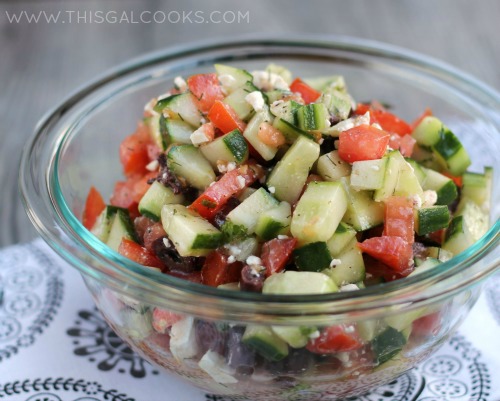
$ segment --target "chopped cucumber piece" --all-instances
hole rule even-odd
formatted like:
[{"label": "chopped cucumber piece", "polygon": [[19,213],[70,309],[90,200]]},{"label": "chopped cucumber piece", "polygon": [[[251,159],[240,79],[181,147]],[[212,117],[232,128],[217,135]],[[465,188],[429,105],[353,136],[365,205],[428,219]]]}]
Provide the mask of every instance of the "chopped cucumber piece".
[{"label": "chopped cucumber piece", "polygon": [[489,203],[490,193],[490,187],[489,178],[484,174],[475,173],[469,172],[465,172],[462,177],[462,189],[461,196],[470,199],[476,203],[477,205],[481,206],[487,202]]},{"label": "chopped cucumber piece", "polygon": [[279,235],[286,235],[290,232],[291,212],[291,205],[286,202],[281,202],[279,205],[271,209],[264,211],[258,218],[257,224],[255,228],[255,232],[262,240],[266,241],[276,237]]},{"label": "chopped cucumber piece", "polygon": [[223,231],[228,238],[235,238],[254,233],[260,216],[264,212],[278,206],[278,201],[274,198],[263,188],[260,188],[247,198],[227,215],[226,220],[222,228]]},{"label": "chopped cucumber piece", "polygon": [[359,321],[356,323],[358,333],[363,341],[367,342],[371,342],[374,338],[380,334],[385,330],[387,326],[383,320],[372,319]]},{"label": "chopped cucumber piece", "polygon": [[405,158],[405,159],[409,165],[413,168],[413,171],[418,180],[418,181],[422,187],[423,187],[427,177],[427,175],[422,166],[414,160],[410,158]]},{"label": "chopped cucumber piece", "polygon": [[213,170],[210,164],[199,150],[199,149],[192,145],[178,145],[171,147],[167,154],[167,167],[175,174],[183,178],[192,186],[198,189],[203,190],[207,188],[216,178]]},{"label": "chopped cucumber piece", "polygon": [[341,91],[346,91],[346,84],[343,76],[339,75],[333,75],[331,76],[326,76],[310,78],[304,79],[304,83],[305,82],[314,89],[318,91],[323,91],[328,88],[332,88]]},{"label": "chopped cucumber piece", "polygon": [[270,327],[257,325],[248,325],[242,338],[242,342],[246,345],[252,348],[264,358],[271,361],[278,361],[284,358],[288,355],[288,346],[286,342],[273,332],[273,331]]},{"label": "chopped cucumber piece", "polygon": [[356,230],[351,226],[343,222],[340,222],[335,232],[331,238],[327,241],[327,245],[330,253],[334,258],[341,253],[347,246],[356,235]]},{"label": "chopped cucumber piece", "polygon": [[326,243],[324,242],[313,242],[296,249],[293,252],[295,264],[299,270],[304,271],[320,272],[329,267],[332,259]]},{"label": "chopped cucumber piece", "polygon": [[154,110],[169,118],[185,121],[194,127],[199,127],[201,124],[201,118],[202,116],[197,106],[196,99],[191,93],[187,92],[186,93],[176,94],[163,99],[158,100],[157,104],[154,106]]},{"label": "chopped cucumber piece", "polygon": [[342,220],[351,225],[358,231],[363,231],[383,223],[384,219],[384,207],[383,203],[373,201],[370,191],[356,191],[350,187],[350,177],[342,177],[341,181],[344,187],[347,197],[347,210]]},{"label": "chopped cucumber piece", "polygon": [[260,125],[264,122],[271,123],[273,119],[269,112],[265,110],[255,114],[249,122],[243,134],[245,138],[252,146],[262,157],[265,160],[269,160],[273,159],[277,152],[279,148],[273,147],[263,143],[258,137],[259,129]]},{"label": "chopped cucumber piece", "polygon": [[155,114],[155,115],[148,117],[144,119],[145,124],[148,126],[151,138],[152,138],[154,143],[157,145],[160,150],[165,151],[167,147],[167,143],[165,139],[161,130],[160,124],[162,119],[165,120],[164,116],[159,114]]},{"label": "chopped cucumber piece", "polygon": [[325,129],[330,126],[329,118],[329,114],[326,106],[322,103],[313,103],[301,106],[297,111],[297,117],[299,126],[302,130],[309,131],[320,131]]},{"label": "chopped cucumber piece", "polygon": [[453,218],[446,232],[444,242],[442,248],[456,255],[460,253],[468,248],[475,242],[473,236],[470,229],[467,225],[465,217],[460,215]]},{"label": "chopped cucumber piece", "polygon": [[[416,267],[414,271],[409,274],[408,277],[423,273],[424,272],[441,264],[441,261],[438,260],[432,257],[429,257],[423,261],[422,261],[417,264],[416,262]],[[395,328],[397,327],[393,326],[391,326]]]},{"label": "chopped cucumber piece", "polygon": [[164,205],[161,212],[161,221],[164,229],[168,236],[181,256],[205,256],[220,245],[222,237],[221,232],[200,216],[181,205]]},{"label": "chopped cucumber piece", "polygon": [[341,121],[347,119],[349,116],[353,102],[351,96],[343,90],[339,90],[333,87],[329,87],[324,90],[319,100],[319,102],[325,105],[329,113],[336,118]]},{"label": "chopped cucumber piece", "polygon": [[433,190],[437,193],[437,198],[436,205],[447,205],[454,201],[457,198],[458,194],[457,188],[454,182],[449,178],[431,169],[423,168],[423,169],[426,174],[426,178],[422,186],[424,190]]},{"label": "chopped cucumber piece", "polygon": [[316,171],[324,180],[329,181],[338,181],[340,178],[348,176],[351,174],[351,165],[340,158],[337,149],[330,152],[319,157],[319,158],[316,164]]},{"label": "chopped cucumber piece", "polygon": [[401,313],[388,316],[384,319],[387,324],[391,327],[400,332],[410,327],[413,322],[427,313],[427,308],[423,308],[419,308]]},{"label": "chopped cucumber piece", "polygon": [[421,196],[424,192],[412,167],[404,158],[398,150],[395,150],[383,157],[386,159],[386,167],[382,187],[374,192],[374,201],[382,201],[393,195],[398,196],[408,196],[417,195]]},{"label": "chopped cucumber piece", "polygon": [[332,266],[323,271],[323,273],[328,275],[339,287],[348,284],[352,284],[365,280],[365,267],[362,253],[357,245],[358,243],[354,237],[351,241],[339,255],[335,256],[335,258],[332,262]]},{"label": "chopped cucumber piece", "polygon": [[341,182],[310,182],[297,204],[292,217],[291,226],[291,232],[294,237],[298,239],[299,244],[305,244],[320,241],[327,241],[332,237],[347,209],[347,199],[343,188]]},{"label": "chopped cucumber piece", "polygon": [[214,66],[222,85],[227,92],[230,93],[237,89],[241,87],[247,82],[253,80],[253,77],[248,71],[230,66],[221,64],[215,64]]},{"label": "chopped cucumber piece", "polygon": [[436,159],[440,165],[452,174],[458,176],[463,174],[471,163],[469,156],[459,140],[440,120],[432,116],[426,116],[414,130],[412,135],[416,140],[418,144],[430,147]]},{"label": "chopped cucumber piece", "polygon": [[287,100],[289,101],[284,101],[273,103],[270,108],[271,113],[275,116],[284,120],[292,125],[296,126],[298,122],[297,117],[297,112],[302,106],[298,103],[292,100]]},{"label": "chopped cucumber piece", "polygon": [[329,277],[322,273],[314,272],[306,272],[286,271],[282,273],[273,274],[264,281],[263,291],[264,294],[288,295],[311,294],[322,294],[326,293],[337,292],[338,288],[334,282]]},{"label": "chopped cucumber piece", "polygon": [[463,216],[466,224],[471,234],[474,241],[478,240],[488,231],[489,225],[489,217],[487,213],[473,201],[463,197],[458,206],[456,211],[455,216]]},{"label": "chopped cucumber piece", "polygon": [[286,201],[291,204],[295,203],[299,196],[306,181],[310,171],[314,163],[319,156],[320,148],[319,144],[301,136],[288,150],[280,161],[276,164],[267,180],[267,187],[275,187],[275,197],[282,201]]},{"label": "chopped cucumber piece", "polygon": [[293,348],[301,348],[306,346],[309,340],[309,335],[316,331],[315,327],[286,326],[285,326],[272,326],[272,331],[289,345]]},{"label": "chopped cucumber piece", "polygon": [[127,209],[118,208],[113,218],[110,229],[108,238],[106,243],[112,250],[118,251],[119,246],[123,238],[125,238],[130,240],[137,241],[135,230],[128,211]]},{"label": "chopped cucumber piece", "polygon": [[155,221],[160,221],[162,207],[166,204],[179,204],[183,202],[184,198],[182,194],[174,194],[173,190],[156,181],[155,180],[140,201],[138,207],[140,214],[145,216]]},{"label": "chopped cucumber piece", "polygon": [[387,327],[383,332],[379,334],[373,339],[371,343],[375,358],[378,365],[385,363],[399,353],[407,342],[405,335],[399,331],[391,327]]},{"label": "chopped cucumber piece", "polygon": [[277,129],[283,134],[285,138],[287,143],[293,143],[299,138],[303,137],[307,138],[312,141],[314,140],[314,136],[306,131],[305,131],[283,119],[278,117],[276,117],[273,122],[273,126]]},{"label": "chopped cucumber piece", "polygon": [[445,205],[437,205],[439,206],[424,207],[420,208],[415,211],[415,229],[418,235],[425,235],[431,233],[440,229],[448,227],[450,219],[450,215],[448,207]]},{"label": "chopped cucumber piece", "polygon": [[225,103],[232,107],[240,119],[245,120],[252,114],[254,110],[251,104],[247,102],[246,97],[249,93],[256,92],[260,92],[258,88],[251,82],[246,82],[243,86],[231,92],[223,101]]},{"label": "chopped cucumber piece", "polygon": [[454,255],[452,253],[443,249],[439,247],[429,247],[427,248],[428,254],[428,259],[434,258],[441,262],[444,262],[451,259]]},{"label": "chopped cucumber piece", "polygon": [[351,187],[356,190],[373,190],[380,189],[384,182],[385,170],[387,163],[387,159],[378,159],[374,160],[358,161],[352,164],[351,183]]},{"label": "chopped cucumber piece", "polygon": [[190,137],[194,130],[190,124],[184,121],[169,118],[165,118],[162,114],[159,121],[159,125],[164,146],[164,147],[160,149],[167,150],[168,145],[175,144],[192,144]]},{"label": "chopped cucumber piece", "polygon": [[120,208],[116,206],[107,205],[98,217],[94,225],[91,230],[92,234],[93,234],[101,241],[106,243],[109,237],[110,232],[112,223],[115,216],[119,209],[125,213],[129,213],[127,209]]},{"label": "chopped cucumber piece", "polygon": [[213,168],[217,168],[218,162],[234,162],[238,164],[244,163],[248,158],[249,152],[247,142],[239,130],[236,129],[208,143],[203,145],[199,148],[201,152],[210,163]]}]

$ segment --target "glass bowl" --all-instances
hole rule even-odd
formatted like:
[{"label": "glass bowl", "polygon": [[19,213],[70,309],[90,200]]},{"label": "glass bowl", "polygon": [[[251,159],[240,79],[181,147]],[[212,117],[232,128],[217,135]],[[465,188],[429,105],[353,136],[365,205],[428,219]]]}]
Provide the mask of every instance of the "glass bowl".
[{"label": "glass bowl", "polygon": [[[499,189],[494,185],[491,215],[492,227],[475,245],[451,260],[416,276],[356,291],[320,295],[278,296],[215,289],[156,272],[135,263],[112,251],[83,227],[79,220],[88,190],[92,184],[108,197],[115,182],[122,177],[117,147],[124,137],[134,130],[147,101],[170,88],[175,75],[186,76],[211,70],[214,63],[224,63],[254,70],[273,62],[284,65],[299,77],[344,74],[350,91],[358,101],[377,99],[390,103],[395,113],[410,121],[428,107],[458,134],[473,158],[472,170],[481,171],[484,165],[495,165],[499,151],[500,96],[490,88],[451,67],[426,57],[378,43],[342,37],[281,39],[246,39],[206,43],[158,52],[124,65],[76,92],[44,118],[25,149],[21,163],[20,186],[27,213],[42,236],[55,251],[80,271],[100,311],[119,336],[150,362],[206,391],[238,399],[289,400],[337,399],[358,395],[393,379],[425,359],[449,338],[477,300],[482,282],[499,266]],[[280,361],[262,357],[242,342],[244,330],[260,330],[261,339],[281,328],[292,334],[310,328],[314,332],[333,325],[350,331],[355,325],[363,340],[364,347],[355,351],[318,355],[302,347],[281,350],[289,355]],[[495,168],[495,179],[498,183],[499,168]]]}]

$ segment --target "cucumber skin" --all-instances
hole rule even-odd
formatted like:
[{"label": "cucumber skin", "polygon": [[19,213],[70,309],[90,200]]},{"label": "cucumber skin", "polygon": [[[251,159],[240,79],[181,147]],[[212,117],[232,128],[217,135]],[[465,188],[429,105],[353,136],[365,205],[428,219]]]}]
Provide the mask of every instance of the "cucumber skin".
[{"label": "cucumber skin", "polygon": [[324,242],[314,242],[306,245],[293,251],[293,254],[295,262],[300,271],[305,271],[320,272],[330,266],[332,259],[326,243]]},{"label": "cucumber skin", "polygon": [[447,227],[449,223],[450,219],[450,215],[448,207],[445,205],[438,205],[427,208],[422,208],[417,211],[417,231],[416,229],[418,235],[425,235]]},{"label": "cucumber skin", "polygon": [[402,333],[391,327],[389,327],[374,338],[371,343],[373,351],[375,355],[375,361],[380,365],[386,362],[392,358],[399,353],[407,341],[405,337]]},{"label": "cucumber skin", "polygon": [[223,140],[226,145],[232,152],[236,160],[239,164],[245,161],[248,157],[249,151],[248,146],[245,139],[242,134],[237,128],[224,136]]}]

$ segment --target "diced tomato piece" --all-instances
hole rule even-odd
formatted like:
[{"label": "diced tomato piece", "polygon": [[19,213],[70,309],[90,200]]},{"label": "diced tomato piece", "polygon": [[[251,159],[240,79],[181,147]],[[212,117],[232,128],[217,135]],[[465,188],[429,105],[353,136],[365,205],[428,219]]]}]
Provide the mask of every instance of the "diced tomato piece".
[{"label": "diced tomato piece", "polygon": [[134,195],[133,186],[138,180],[132,178],[126,181],[120,181],[116,182],[115,186],[114,191],[110,199],[111,206],[112,205],[125,208],[129,208],[132,204],[136,203],[133,199]]},{"label": "diced tomato piece", "polygon": [[100,193],[92,186],[89,191],[86,201],[85,206],[82,217],[82,222],[85,227],[90,230],[94,225],[98,217],[104,209],[105,209],[106,205]]},{"label": "diced tomato piece", "polygon": [[358,104],[355,114],[360,115],[364,115],[368,110],[370,113],[370,124],[377,123],[382,127],[382,129],[390,133],[394,133],[402,136],[407,134],[411,134],[412,128],[409,124],[392,113],[385,110],[379,108],[375,108],[371,105],[363,104]]},{"label": "diced tomato piece", "polygon": [[167,329],[176,323],[184,318],[182,315],[175,313],[171,311],[158,308],[154,308],[152,315],[152,326],[155,331],[162,334],[166,333]]},{"label": "diced tomato piece", "polygon": [[436,313],[429,314],[419,318],[412,323],[412,336],[432,336],[437,335],[441,326],[442,316],[441,312],[434,312]]},{"label": "diced tomato piece", "polygon": [[367,254],[363,254],[365,269],[367,275],[365,281],[368,283],[377,284],[380,278],[385,282],[388,282],[403,278],[410,274],[413,270],[412,266],[400,273],[395,272],[394,269]]},{"label": "diced tomato piece", "polygon": [[267,122],[264,122],[259,125],[258,137],[260,141],[269,146],[278,147],[284,144],[286,140],[283,134],[277,129]]},{"label": "diced tomato piece", "polygon": [[339,155],[342,159],[350,163],[357,161],[379,159],[384,155],[390,138],[390,134],[384,131],[368,125],[361,125],[339,133],[339,145],[338,149]]},{"label": "diced tomato piece", "polygon": [[312,103],[320,97],[321,93],[317,91],[303,81],[299,78],[296,78],[290,86],[290,91],[300,93],[303,99],[306,104]]},{"label": "diced tomato piece", "polygon": [[208,255],[201,270],[201,279],[203,284],[215,287],[224,284],[238,282],[240,278],[241,271],[243,267],[242,263],[238,261],[231,263],[228,262],[229,257],[217,250],[215,250]]},{"label": "diced tomato piece", "polygon": [[121,162],[126,176],[129,176],[137,174],[145,174],[147,171],[146,167],[150,160],[148,153],[148,145],[150,141],[149,130],[144,124],[140,124],[135,133],[125,138],[120,145],[119,153]]},{"label": "diced tomato piece", "polygon": [[266,269],[266,277],[279,272],[284,269],[293,252],[297,243],[297,238],[291,238],[281,239],[275,238],[264,243],[262,247],[261,258],[262,262]]},{"label": "diced tomato piece", "polygon": [[191,209],[196,211],[203,217],[207,219],[212,219],[225,204],[229,198],[241,192],[246,187],[256,181],[257,176],[253,170],[247,165],[243,165],[237,169],[225,173],[220,179],[206,189],[189,207]]},{"label": "diced tomato piece", "polygon": [[405,272],[412,267],[412,255],[413,257],[412,245],[407,242],[402,238],[397,236],[385,236],[381,237],[375,237],[365,240],[357,245],[364,252],[379,260],[390,267],[395,271],[399,273]]},{"label": "diced tomato piece", "polygon": [[432,116],[433,114],[431,109],[427,107],[423,113],[416,119],[412,122],[411,127],[412,132],[420,123],[424,118],[428,116]]},{"label": "diced tomato piece", "polygon": [[160,148],[155,144],[153,143],[148,143],[147,146],[148,159],[151,161],[156,160],[158,160],[157,159],[161,152]]},{"label": "diced tomato piece", "polygon": [[392,196],[384,201],[385,205],[385,209],[384,236],[395,236],[403,238],[408,244],[413,244],[414,240],[414,219],[413,202],[408,197],[398,196]]},{"label": "diced tomato piece", "polygon": [[402,155],[406,157],[411,157],[416,140],[412,136],[408,134],[401,136],[397,134],[392,134],[390,137],[389,146],[393,149],[399,149]]},{"label": "diced tomato piece", "polygon": [[118,253],[142,265],[161,269],[163,266],[163,262],[155,255],[144,247],[129,239],[123,238],[120,244],[118,249]]},{"label": "diced tomato piece", "polygon": [[442,171],[441,173],[449,178],[460,188],[461,188],[463,184],[462,180],[462,176],[455,176],[446,171]]},{"label": "diced tomato piece", "polygon": [[353,351],[362,347],[362,342],[354,325],[336,325],[325,328],[321,331],[319,337],[309,340],[309,341],[306,347],[309,351],[318,354],[330,354],[340,352]]},{"label": "diced tomato piece", "polygon": [[162,224],[159,222],[151,225],[145,230],[143,238],[144,247],[150,251],[153,252],[153,243],[160,238],[165,237],[166,233],[164,229]]},{"label": "diced tomato piece", "polygon": [[146,192],[147,192],[151,185],[147,182],[151,179],[154,179],[159,174],[156,172],[150,172],[138,180],[134,182],[133,187],[133,198],[132,198],[134,202],[139,203],[142,198]]},{"label": "diced tomato piece", "polygon": [[444,228],[428,234],[428,238],[435,242],[439,244],[442,244],[445,233],[445,229]]},{"label": "diced tomato piece", "polygon": [[216,73],[211,73],[207,74],[201,74],[193,75],[187,79],[187,83],[190,90],[197,99],[199,105],[199,109],[203,112],[208,112],[216,101],[223,100],[224,96],[217,77]]},{"label": "diced tomato piece", "polygon": [[233,109],[228,105],[217,99],[208,113],[208,117],[211,122],[219,129],[225,134],[234,130],[239,129],[242,133],[247,125],[241,120]]}]

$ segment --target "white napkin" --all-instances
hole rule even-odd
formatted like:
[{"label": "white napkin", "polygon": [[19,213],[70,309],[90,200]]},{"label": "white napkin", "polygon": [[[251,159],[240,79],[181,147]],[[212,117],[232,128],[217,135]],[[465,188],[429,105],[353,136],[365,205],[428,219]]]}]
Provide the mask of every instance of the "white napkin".
[{"label": "white napkin", "polygon": [[[28,244],[10,247],[0,251],[0,286],[3,290],[3,302],[0,307],[0,400],[17,401],[231,401],[230,398],[210,395],[164,374],[132,352],[108,327],[97,311],[78,272],[63,261],[40,239]],[[419,367],[405,374],[396,380],[354,401],[500,401],[500,275],[490,278],[480,299],[457,334],[434,355]],[[303,394],[303,399],[308,400],[307,394]]]}]

